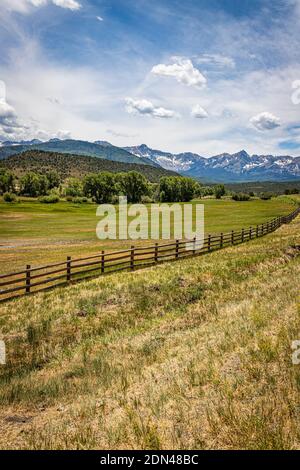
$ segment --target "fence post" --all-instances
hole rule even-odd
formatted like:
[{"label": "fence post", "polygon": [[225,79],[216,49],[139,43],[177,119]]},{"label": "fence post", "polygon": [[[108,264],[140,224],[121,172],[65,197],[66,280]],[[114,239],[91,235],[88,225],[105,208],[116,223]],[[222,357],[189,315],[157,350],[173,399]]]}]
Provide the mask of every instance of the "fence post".
[{"label": "fence post", "polygon": [[134,246],[131,246],[131,251],[130,264],[131,270],[134,270]]},{"label": "fence post", "polygon": [[232,229],[231,238],[231,243],[233,246],[234,242],[234,232]]},{"label": "fence post", "polygon": [[209,234],[208,237],[208,251],[211,251],[211,234]]},{"label": "fence post", "polygon": [[256,229],[256,238],[258,238],[259,234],[259,227],[257,224]]},{"label": "fence post", "polygon": [[158,261],[158,243],[155,243],[155,253],[154,258],[156,264]]},{"label": "fence post", "polygon": [[26,268],[26,294],[31,292],[30,291],[31,277],[31,271],[30,273],[31,265],[27,265]]},{"label": "fence post", "polygon": [[243,244],[244,241],[244,228],[243,228],[241,234],[241,238]]},{"label": "fence post", "polygon": [[67,258],[67,281],[70,281],[71,279],[71,258],[69,255]]},{"label": "fence post", "polygon": [[251,241],[252,237],[252,227],[250,227],[249,232],[249,238]]},{"label": "fence post", "polygon": [[195,255],[196,251],[196,235],[193,240],[193,255]]},{"label": "fence post", "polygon": [[106,251],[102,250],[101,255],[101,273],[103,274],[105,270],[105,252]]},{"label": "fence post", "polygon": [[178,259],[179,255],[179,241],[177,238],[176,243],[176,249],[175,258]]},{"label": "fence post", "polygon": [[223,231],[220,235],[220,248],[223,248]]}]

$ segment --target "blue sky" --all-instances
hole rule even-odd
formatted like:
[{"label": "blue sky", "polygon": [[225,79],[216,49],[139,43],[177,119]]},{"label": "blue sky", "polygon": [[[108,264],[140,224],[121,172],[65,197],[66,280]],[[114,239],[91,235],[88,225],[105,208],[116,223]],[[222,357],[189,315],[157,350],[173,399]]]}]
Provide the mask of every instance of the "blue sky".
[{"label": "blue sky", "polygon": [[175,152],[191,151],[207,156],[225,152],[234,152],[244,148],[250,153],[267,153],[300,155],[300,78],[300,0],[184,0],[134,0],[0,0],[0,140],[38,137],[44,140],[55,136],[94,140],[108,140],[117,145],[131,145],[145,143],[152,147]]}]

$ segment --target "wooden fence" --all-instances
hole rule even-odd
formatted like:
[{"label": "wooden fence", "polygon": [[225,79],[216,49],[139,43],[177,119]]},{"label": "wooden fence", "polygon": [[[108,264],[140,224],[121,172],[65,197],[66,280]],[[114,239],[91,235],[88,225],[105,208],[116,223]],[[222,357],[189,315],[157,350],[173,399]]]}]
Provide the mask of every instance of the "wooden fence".
[{"label": "wooden fence", "polygon": [[129,249],[112,252],[101,252],[95,255],[84,258],[72,259],[68,256],[66,261],[38,267],[27,266],[24,270],[13,273],[0,275],[0,301],[8,300],[14,297],[32,293],[51,288],[55,286],[68,284],[73,281],[123,270],[133,271],[135,269],[181,258],[201,255],[215,250],[245,242],[265,235],[274,231],[284,224],[291,222],[300,212],[300,207],[288,215],[277,217],[263,224],[238,231],[233,231],[216,235],[208,235],[201,244],[196,240],[178,240],[163,244],[156,244],[152,246],[137,247],[133,246]]}]

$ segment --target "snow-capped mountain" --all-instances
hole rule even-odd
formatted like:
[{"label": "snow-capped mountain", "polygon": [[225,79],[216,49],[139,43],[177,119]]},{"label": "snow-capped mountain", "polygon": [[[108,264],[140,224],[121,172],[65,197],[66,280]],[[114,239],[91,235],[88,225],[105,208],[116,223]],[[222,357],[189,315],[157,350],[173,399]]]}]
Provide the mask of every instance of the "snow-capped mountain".
[{"label": "snow-capped mountain", "polygon": [[151,149],[144,144],[136,147],[126,147],[126,150],[137,156],[150,159],[165,168],[187,175],[212,181],[228,182],[237,181],[250,181],[287,180],[300,179],[300,157],[264,155],[250,155],[244,150],[234,154],[225,153],[215,156],[207,158],[194,153],[184,153],[174,154]]},{"label": "snow-capped mountain", "polygon": [[135,147],[125,147],[126,150],[135,155],[141,157],[147,158],[167,169],[179,172],[184,173],[188,171],[196,164],[201,160],[206,161],[206,159],[196,154],[188,152],[186,153],[174,154],[157,150],[150,149],[147,145],[143,144]]}]

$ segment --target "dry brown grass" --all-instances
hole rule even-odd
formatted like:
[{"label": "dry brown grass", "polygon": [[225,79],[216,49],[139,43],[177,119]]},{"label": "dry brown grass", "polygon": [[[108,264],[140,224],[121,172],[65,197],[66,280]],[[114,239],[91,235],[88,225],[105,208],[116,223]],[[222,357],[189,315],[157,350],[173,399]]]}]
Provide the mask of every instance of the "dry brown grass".
[{"label": "dry brown grass", "polygon": [[0,307],[0,325],[7,347],[8,363],[0,369],[1,432],[0,448],[61,449],[69,448],[188,449],[289,449],[300,448],[299,407],[300,366],[293,366],[291,359],[291,341],[300,338],[300,306],[299,294],[300,252],[292,246],[299,244],[300,217],[293,223],[264,238],[200,258],[165,265],[130,274],[118,274],[8,303]]}]

